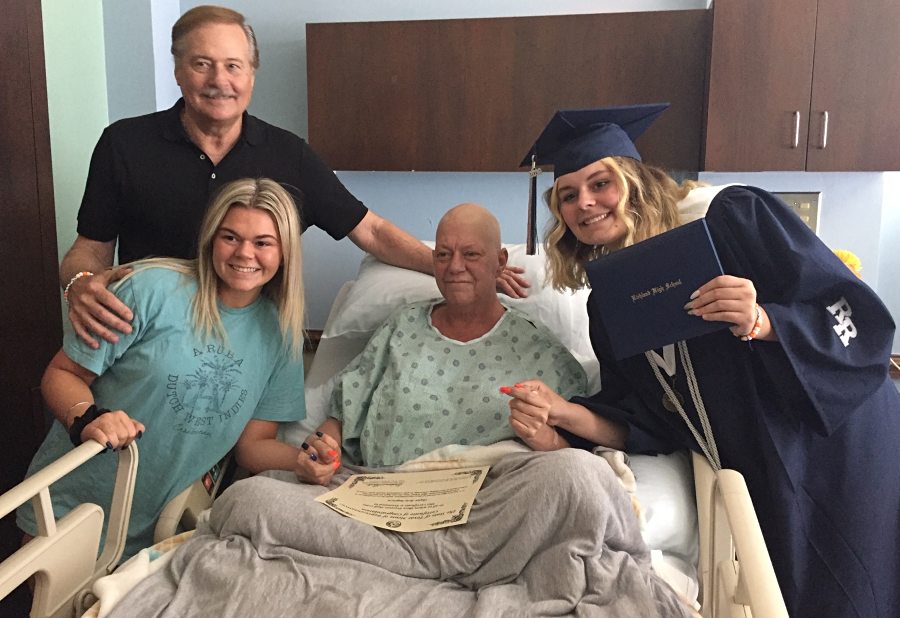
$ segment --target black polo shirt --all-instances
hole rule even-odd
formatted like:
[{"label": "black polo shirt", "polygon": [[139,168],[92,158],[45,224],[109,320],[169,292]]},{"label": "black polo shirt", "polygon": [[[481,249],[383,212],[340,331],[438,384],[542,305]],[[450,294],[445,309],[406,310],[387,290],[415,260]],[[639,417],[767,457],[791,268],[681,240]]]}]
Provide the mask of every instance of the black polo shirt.
[{"label": "black polo shirt", "polygon": [[337,240],[345,237],[365,216],[367,208],[350,193],[305,141],[297,136],[244,113],[240,139],[218,165],[213,165],[205,154],[188,139],[180,120],[184,100],[179,100],[171,109],[143,116],[117,121],[105,129],[93,152],[85,191],[78,217],[78,234],[101,242],[118,239],[119,262],[123,263],[151,255],[190,258],[196,256],[196,239],[205,209],[211,196],[225,183],[243,177],[269,177],[281,183],[290,190],[299,207],[303,229],[315,224]]}]

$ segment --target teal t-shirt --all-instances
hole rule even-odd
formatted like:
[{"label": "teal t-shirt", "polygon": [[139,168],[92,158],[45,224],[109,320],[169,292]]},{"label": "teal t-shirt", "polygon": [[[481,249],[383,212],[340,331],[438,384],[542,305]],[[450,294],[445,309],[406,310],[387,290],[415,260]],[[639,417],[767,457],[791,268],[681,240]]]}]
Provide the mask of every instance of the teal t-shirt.
[{"label": "teal t-shirt", "polygon": [[[283,422],[305,418],[302,358],[292,359],[280,333],[276,306],[264,296],[245,308],[235,309],[218,306],[227,335],[227,343],[212,337],[198,339],[191,320],[191,303],[197,288],[194,279],[167,268],[151,268],[139,271],[119,287],[115,294],[133,309],[132,334],[120,335],[118,344],[103,343],[94,351],[72,334],[67,335],[62,349],[72,360],[99,376],[91,387],[97,406],[123,410],[147,427],[138,443],[140,457],[133,506],[123,560],[152,543],[156,519],[168,501],[206,472],[233,447],[250,418]],[[50,487],[54,511],[59,518],[80,503],[93,501],[109,513],[117,456],[110,452],[100,454]],[[63,425],[55,421],[29,468],[29,476],[74,448]],[[18,527],[34,535],[35,527],[32,507],[24,504],[17,512]]]},{"label": "teal t-shirt", "polygon": [[489,332],[470,342],[461,342],[445,337],[431,324],[431,309],[438,301],[428,301],[401,308],[375,331],[364,350],[337,379],[332,395],[330,416],[342,421],[342,445],[350,462],[375,467],[397,465],[435,449],[452,444],[485,445],[517,437],[509,422],[509,397],[498,392],[500,386],[508,386],[527,379],[538,378],[566,399],[586,392],[586,375],[581,365],[547,328],[517,310],[509,308]]}]

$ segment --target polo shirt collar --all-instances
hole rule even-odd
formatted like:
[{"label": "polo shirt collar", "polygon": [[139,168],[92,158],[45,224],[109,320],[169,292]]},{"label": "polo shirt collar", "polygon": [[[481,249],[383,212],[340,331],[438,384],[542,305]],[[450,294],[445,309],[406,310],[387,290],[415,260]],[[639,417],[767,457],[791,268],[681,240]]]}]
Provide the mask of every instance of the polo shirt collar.
[{"label": "polo shirt collar", "polygon": [[[163,118],[162,133],[164,138],[171,141],[190,141],[181,122],[181,113],[185,105],[183,98],[179,98],[173,106],[163,112]],[[264,141],[264,128],[262,122],[245,111],[242,116],[242,122],[241,139],[252,145],[258,145]]]}]

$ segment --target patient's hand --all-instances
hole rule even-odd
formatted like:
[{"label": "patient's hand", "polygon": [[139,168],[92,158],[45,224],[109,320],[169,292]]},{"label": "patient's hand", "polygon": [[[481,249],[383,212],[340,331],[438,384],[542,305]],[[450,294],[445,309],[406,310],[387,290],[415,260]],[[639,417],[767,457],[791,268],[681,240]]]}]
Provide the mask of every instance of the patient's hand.
[{"label": "patient's hand", "polygon": [[515,409],[534,417],[551,426],[557,426],[569,403],[555,391],[538,379],[522,381],[513,387],[509,387],[509,392],[502,391],[514,398],[510,402],[511,410]]},{"label": "patient's hand", "polygon": [[524,268],[506,265],[496,279],[496,285],[497,291],[503,293],[512,298],[524,298],[528,296],[527,288],[530,288],[530,283],[521,275],[525,272]]},{"label": "patient's hand", "polygon": [[[510,424],[518,437],[534,450],[547,451],[567,447],[568,443],[561,437],[549,421],[552,400],[539,390],[537,384],[544,385],[539,382],[517,384],[512,387],[505,386],[500,388],[501,392],[510,396]],[[544,390],[552,392],[545,385]]]},{"label": "patient's hand", "polygon": [[336,472],[341,467],[340,454],[340,446],[333,437],[318,430],[309,436],[301,446],[301,451],[298,455],[294,472],[301,481],[312,484],[328,485]]}]

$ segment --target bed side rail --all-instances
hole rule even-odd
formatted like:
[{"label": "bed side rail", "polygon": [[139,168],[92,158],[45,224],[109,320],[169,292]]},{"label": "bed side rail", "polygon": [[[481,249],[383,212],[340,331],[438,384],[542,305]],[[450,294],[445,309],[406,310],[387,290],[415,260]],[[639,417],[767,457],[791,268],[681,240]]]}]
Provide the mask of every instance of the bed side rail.
[{"label": "bed side rail", "polygon": [[7,492],[0,497],[0,517],[7,515],[19,506],[30,500],[35,511],[38,535],[0,564],[0,599],[6,596],[30,577],[35,576],[34,599],[31,615],[35,617],[70,616],[75,613],[74,599],[98,577],[108,574],[119,560],[124,549],[138,462],[138,451],[135,443],[119,452],[116,479],[103,553],[97,557],[104,516],[101,508],[94,504],[81,504],[57,521],[53,514],[49,486],[102,451],[105,447],[93,441],[87,441]]},{"label": "bed side rail", "polygon": [[701,540],[699,573],[703,600],[701,613],[706,618],[745,617],[756,616],[760,618],[787,618],[788,615],[743,475],[733,470],[725,470],[715,473],[701,454],[693,453],[693,460]]},{"label": "bed side rail", "polygon": [[211,507],[228,473],[228,469],[232,464],[233,452],[229,451],[226,455],[199,479],[169,501],[159,517],[154,532],[154,544],[173,536],[182,531],[195,529],[200,515],[205,510]]}]

